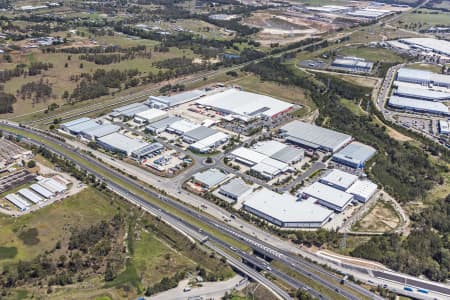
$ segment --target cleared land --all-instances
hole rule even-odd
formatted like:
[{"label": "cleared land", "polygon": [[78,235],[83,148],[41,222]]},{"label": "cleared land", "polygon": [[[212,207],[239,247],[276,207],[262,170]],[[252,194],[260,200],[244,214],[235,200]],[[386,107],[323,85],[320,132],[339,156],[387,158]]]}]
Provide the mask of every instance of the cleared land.
[{"label": "cleared land", "polygon": [[353,228],[354,231],[369,232],[389,232],[395,229],[400,223],[400,219],[398,215],[393,207],[391,203],[379,200],[375,205]]},{"label": "cleared land", "polygon": [[398,20],[397,25],[404,28],[406,27],[410,29],[417,30],[424,29],[436,25],[450,25],[450,13],[434,10],[425,9],[421,9],[413,13],[408,14],[404,16]]},{"label": "cleared land", "polygon": [[346,56],[354,56],[366,59],[373,62],[381,61],[384,62],[400,62],[404,60],[401,56],[397,55],[394,51],[389,50],[380,48],[363,47],[357,46],[347,46],[349,47],[344,47],[337,50],[335,54]]}]

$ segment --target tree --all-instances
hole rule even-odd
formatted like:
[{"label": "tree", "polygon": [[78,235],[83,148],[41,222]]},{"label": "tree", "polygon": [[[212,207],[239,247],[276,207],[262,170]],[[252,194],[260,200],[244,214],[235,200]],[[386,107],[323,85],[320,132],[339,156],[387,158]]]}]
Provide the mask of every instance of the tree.
[{"label": "tree", "polygon": [[36,166],[36,162],[34,160],[30,160],[29,162],[28,160],[27,167],[30,168],[34,168]]}]

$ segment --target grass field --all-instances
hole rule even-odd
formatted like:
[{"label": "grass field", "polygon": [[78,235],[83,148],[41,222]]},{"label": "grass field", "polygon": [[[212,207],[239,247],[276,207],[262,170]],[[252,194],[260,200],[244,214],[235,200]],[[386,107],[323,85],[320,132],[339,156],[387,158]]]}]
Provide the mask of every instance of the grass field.
[{"label": "grass field", "polygon": [[426,70],[431,71],[437,73],[441,73],[442,69],[442,67],[437,65],[425,64],[419,63],[415,63],[408,66],[408,67],[416,69]]},{"label": "grass field", "polygon": [[366,114],[356,102],[354,101],[346,99],[340,99],[341,104],[347,108],[354,114],[358,116],[362,116]]},{"label": "grass field", "polygon": [[[0,243],[1,247],[14,248],[18,251],[14,257],[0,259],[0,268],[6,264],[20,260],[29,260],[42,253],[47,250],[51,250],[55,245],[57,241],[61,241],[68,238],[70,228],[74,226],[86,227],[98,222],[102,219],[108,219],[115,214],[117,207],[110,204],[109,199],[99,192],[93,189],[86,189],[78,194],[59,202],[18,218],[13,218],[5,216],[0,216]],[[31,229],[36,229],[37,233],[36,237],[40,242],[30,245],[26,245],[21,234],[26,232]]]},{"label": "grass field", "polygon": [[440,11],[425,9],[420,9],[415,13],[411,13],[406,15],[399,19],[400,20],[396,23],[402,27],[406,25],[410,26],[415,24],[417,25],[417,29],[427,28],[431,26],[438,25],[450,25],[450,13]]},{"label": "grass field", "polygon": [[[39,110],[46,109],[50,103],[63,104],[62,94],[67,90],[70,94],[78,84],[70,77],[84,73],[92,73],[97,69],[111,70],[112,69],[124,70],[131,69],[137,69],[143,77],[151,73],[157,73],[159,70],[152,63],[169,58],[179,57],[183,56],[193,58],[195,57],[191,50],[182,50],[175,48],[171,48],[169,52],[152,52],[152,58],[139,57],[107,65],[96,65],[95,63],[79,59],[79,54],[72,54],[70,61],[68,58],[69,54],[61,53],[42,53],[39,49],[34,49],[22,54],[13,55],[13,62],[2,64],[4,69],[13,69],[17,63],[29,64],[36,61],[52,63],[53,67],[39,75],[14,78],[5,83],[5,91],[15,95],[22,85],[31,81],[39,81],[41,78],[52,86],[53,97],[42,102],[33,104],[31,99],[26,99],[18,98],[17,102],[14,106],[14,113],[5,115],[2,117],[10,117],[30,113]],[[148,40],[135,40],[120,36],[102,36],[97,38],[102,41],[98,44],[107,45],[118,45],[124,47],[130,47],[140,45],[147,45],[147,49],[152,50],[156,42]],[[111,96],[106,96],[102,98],[111,98]],[[67,62],[68,66],[64,67]]]}]

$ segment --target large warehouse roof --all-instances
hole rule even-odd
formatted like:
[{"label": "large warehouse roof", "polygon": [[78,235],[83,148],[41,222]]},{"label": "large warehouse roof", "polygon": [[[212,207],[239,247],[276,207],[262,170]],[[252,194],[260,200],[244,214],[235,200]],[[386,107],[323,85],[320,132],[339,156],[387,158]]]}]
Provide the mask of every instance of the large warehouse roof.
[{"label": "large warehouse roof", "polygon": [[301,160],[304,156],[304,150],[295,148],[290,146],[288,146],[275,153],[271,156],[271,158],[290,164],[290,163],[295,162]]},{"label": "large warehouse roof", "polygon": [[18,191],[18,195],[19,194],[23,197],[32,202],[35,204],[43,200],[43,198],[37,194],[33,192],[29,189],[27,188],[23,188]]},{"label": "large warehouse roof", "polygon": [[236,115],[245,120],[249,120],[257,116],[273,117],[292,108],[292,104],[267,96],[243,91],[233,88],[208,96],[196,101],[197,104],[208,106],[228,114]]},{"label": "large warehouse roof", "polygon": [[175,116],[171,116],[166,118],[165,118],[155,122],[150,123],[146,128],[152,131],[155,131],[164,130],[172,124],[178,121],[182,120],[182,118]]},{"label": "large warehouse roof", "polygon": [[212,135],[198,141],[190,145],[191,148],[197,151],[202,152],[206,152],[219,145],[220,144],[225,143],[228,139],[228,135],[222,132],[216,132],[216,133]]},{"label": "large warehouse roof", "polygon": [[107,123],[109,124],[103,124],[96,127],[86,129],[81,132],[82,134],[97,138],[116,132],[120,129],[120,126],[118,125]]},{"label": "large warehouse roof", "polygon": [[184,92],[174,95],[168,96],[150,96],[148,100],[147,101],[150,105],[154,105],[156,106],[160,105],[162,106],[169,107],[192,101],[201,97],[205,95],[205,91],[201,90],[194,90],[190,91]]},{"label": "large warehouse roof", "polygon": [[98,141],[112,148],[125,152],[129,155],[134,151],[148,145],[147,143],[140,140],[131,138],[119,133],[113,133],[102,137],[98,139]]},{"label": "large warehouse roof", "polygon": [[423,48],[429,49],[435,52],[442,54],[449,55],[450,57],[450,42],[445,40],[441,40],[433,38],[409,38],[405,39],[400,39],[399,41],[406,44],[411,45],[416,45]]},{"label": "large warehouse roof", "polygon": [[349,163],[358,167],[362,167],[366,161],[370,159],[376,152],[375,149],[367,145],[357,142],[353,142],[348,145],[344,147],[344,148],[333,155],[333,159],[340,161],[350,162]]},{"label": "large warehouse roof", "polygon": [[168,113],[165,111],[159,109],[151,108],[140,112],[136,113],[134,117],[137,118],[147,121],[151,122],[152,121],[157,121],[162,119],[168,116]]},{"label": "large warehouse roof", "polygon": [[341,148],[347,143],[351,141],[351,136],[346,134],[341,133],[328,129],[307,123],[299,121],[294,121],[283,126],[280,130],[286,137],[290,141],[302,144],[308,144],[319,147],[326,149],[324,150],[335,152]]},{"label": "large warehouse roof", "polygon": [[358,17],[368,18],[372,19],[375,18],[379,18],[387,15],[391,13],[390,11],[386,10],[372,9],[366,8],[364,9],[356,10],[352,12],[348,12],[347,14],[351,16]]},{"label": "large warehouse roof", "polygon": [[61,124],[62,127],[68,128],[75,125],[85,122],[89,121],[92,119],[87,117],[83,117],[78,119],[77,119],[67,122]]},{"label": "large warehouse roof", "polygon": [[252,186],[246,183],[240,178],[234,178],[225,184],[220,187],[220,191],[224,193],[234,195],[238,197],[245,194],[251,190]]},{"label": "large warehouse roof", "polygon": [[389,99],[389,105],[395,107],[410,110],[425,112],[436,114],[449,115],[449,110],[447,106],[442,103],[430,101],[413,99],[413,98],[400,97],[396,96],[391,96]]},{"label": "large warehouse roof", "polygon": [[319,182],[316,182],[311,185],[307,187],[302,190],[303,193],[309,196],[325,202],[337,207],[341,209],[345,207],[352,199],[353,197],[352,195]]},{"label": "large warehouse roof", "polygon": [[185,137],[192,140],[198,141],[204,139],[217,133],[218,131],[214,129],[208,127],[202,126],[200,126],[196,128],[185,133],[184,136]]},{"label": "large warehouse roof", "polygon": [[135,114],[148,109],[149,107],[146,105],[142,103],[134,103],[129,105],[128,105],[114,109],[112,113],[111,112],[111,116],[115,117],[122,116],[129,117],[133,117]]},{"label": "large warehouse roof", "polygon": [[256,143],[253,147],[254,151],[269,156],[271,156],[281,150],[289,146],[287,146],[287,145],[277,141],[271,140],[267,140],[269,141],[264,141]]},{"label": "large warehouse roof", "polygon": [[337,187],[344,190],[348,189],[358,178],[358,176],[345,172],[342,171],[338,169],[334,169],[325,176],[320,179],[320,182],[332,186]]},{"label": "large warehouse roof", "polygon": [[375,193],[377,189],[377,185],[374,183],[368,180],[357,180],[346,192],[353,195],[358,199],[364,199],[364,201],[366,201],[375,194]]},{"label": "large warehouse roof", "polygon": [[254,165],[259,163],[262,161],[267,158],[267,156],[263,154],[257,152],[251,149],[250,149],[243,147],[239,147],[231,152],[231,155],[235,157],[239,160],[249,165]]},{"label": "large warehouse roof", "polygon": [[36,183],[30,186],[30,190],[31,189],[36,192],[40,195],[47,199],[53,196],[54,194],[54,193],[45,188],[40,185]]},{"label": "large warehouse roof", "polygon": [[299,202],[295,197],[287,193],[283,194],[279,194],[268,189],[262,188],[246,197],[245,206],[253,209],[263,214],[271,217],[285,223],[296,223],[294,222],[304,223],[308,222],[313,223],[322,223],[328,219],[334,212],[322,206],[315,204],[314,199],[307,199]]},{"label": "large warehouse roof", "polygon": [[174,131],[179,134],[183,134],[192,130],[200,126],[201,125],[196,124],[184,119],[179,120],[169,125],[168,130]]},{"label": "large warehouse roof", "polygon": [[223,173],[221,170],[213,168],[214,169],[209,169],[205,171],[196,173],[193,175],[193,179],[198,182],[207,186],[208,187],[213,187],[223,182],[228,178],[227,174]]},{"label": "large warehouse roof", "polygon": [[428,100],[450,100],[450,93],[422,88],[415,88],[403,85],[399,85],[394,91],[395,95],[414,98]]},{"label": "large warehouse roof", "polygon": [[436,85],[441,85],[450,86],[450,75],[439,74],[431,72],[432,71],[423,70],[408,68],[402,68],[398,70],[397,76],[397,80],[402,81],[406,81],[411,80],[416,81],[420,83],[433,83]]}]

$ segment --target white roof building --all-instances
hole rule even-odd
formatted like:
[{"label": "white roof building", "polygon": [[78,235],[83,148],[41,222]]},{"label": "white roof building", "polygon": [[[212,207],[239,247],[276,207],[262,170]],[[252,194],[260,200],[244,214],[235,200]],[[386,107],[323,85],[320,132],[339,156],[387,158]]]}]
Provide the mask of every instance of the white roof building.
[{"label": "white roof building", "polygon": [[65,185],[64,185],[51,178],[46,178],[39,181],[38,180],[38,184],[45,188],[53,193],[61,193],[68,189],[67,188]]},{"label": "white roof building", "polygon": [[182,104],[188,102],[195,100],[205,95],[205,91],[201,90],[194,90],[190,91],[184,92],[174,95],[166,96],[150,96],[146,103],[152,107],[159,108],[167,108]]},{"label": "white roof building", "polygon": [[97,140],[97,143],[102,147],[109,151],[122,153],[129,156],[135,151],[141,148],[148,146],[149,144],[140,140],[132,138],[116,132],[102,137]]},{"label": "white roof building", "polygon": [[212,108],[224,114],[233,116],[244,121],[249,121],[257,117],[270,118],[275,117],[292,109],[294,105],[268,96],[247,92],[232,88],[212,95],[206,96],[196,101],[197,104]]},{"label": "white roof building", "polygon": [[449,41],[432,38],[409,38],[405,39],[400,39],[399,42],[410,45],[418,47],[422,48],[420,49],[431,51],[436,53],[445,55],[450,56],[450,43]]},{"label": "white roof building", "polygon": [[450,115],[448,107],[444,104],[440,102],[435,102],[431,101],[421,100],[396,96],[390,96],[388,105],[395,108],[402,109],[422,113],[426,113],[438,115],[442,115],[446,116]]},{"label": "white roof building", "polygon": [[20,195],[28,200],[33,203],[36,204],[42,201],[43,199],[42,197],[37,194],[33,192],[29,189],[27,188],[23,188],[18,191],[18,195],[19,193]]},{"label": "white roof building", "polygon": [[230,155],[231,156],[236,160],[244,164],[249,166],[253,166],[261,162],[268,157],[265,155],[248,148],[243,147],[239,147],[231,152]]},{"label": "white roof building", "polygon": [[201,125],[197,124],[191,122],[184,119],[177,121],[169,125],[166,130],[169,132],[172,132],[179,135],[182,135],[200,126]]},{"label": "white roof building", "polygon": [[251,171],[256,173],[258,174],[265,179],[269,180],[275,177],[280,174],[285,172],[289,170],[289,165],[283,162],[267,157],[259,163],[251,167]]},{"label": "white roof building", "polygon": [[311,185],[307,187],[302,190],[303,198],[312,197],[318,200],[318,204],[319,203],[329,208],[339,212],[342,212],[346,207],[353,199],[353,195],[326,185],[319,182],[316,182]]},{"label": "white roof building", "polygon": [[394,95],[410,98],[415,98],[421,100],[437,101],[441,101],[450,100],[450,93],[439,91],[434,90],[426,88],[422,88],[420,87],[416,88],[403,85],[399,85],[394,91]]},{"label": "white roof building", "polygon": [[322,183],[343,191],[347,190],[350,186],[356,182],[358,178],[358,176],[345,172],[342,171],[338,169],[334,169],[319,180]]},{"label": "white roof building", "polygon": [[194,143],[189,146],[192,150],[197,152],[204,153],[210,152],[210,151],[227,142],[228,140],[228,135],[222,132],[216,132],[216,133]]},{"label": "white roof building", "polygon": [[218,192],[222,195],[223,195],[232,200],[234,200],[232,202],[238,201],[244,198],[252,192],[252,186],[246,183],[240,178],[234,178],[227,183],[221,186]]},{"label": "white roof building", "polygon": [[15,194],[9,194],[5,196],[6,201],[7,200],[17,207],[22,211],[26,211],[30,205],[29,203],[22,198]]},{"label": "white roof building", "polygon": [[442,134],[450,134],[450,122],[446,120],[439,120],[439,132]]},{"label": "white roof building", "polygon": [[244,209],[267,221],[280,227],[291,228],[320,228],[332,217],[333,211],[315,203],[315,200],[311,198],[301,201],[297,201],[295,197],[287,193],[283,194],[279,194],[265,188],[262,188],[247,196],[243,205]]},{"label": "white roof building", "polygon": [[363,168],[365,164],[369,159],[375,155],[376,151],[373,147],[354,141],[349,144],[333,155],[332,160],[341,164],[355,168]]},{"label": "white roof building", "polygon": [[227,179],[228,179],[228,175],[222,172],[221,170],[213,168],[214,169],[208,169],[204,171],[200,172],[194,174],[192,178],[193,178],[194,182],[198,183],[208,189],[211,189],[218,185],[222,183]]},{"label": "white roof building", "polygon": [[51,197],[55,194],[42,186],[36,183],[30,186],[30,190],[31,189],[40,195],[47,199],[51,198]]},{"label": "white roof building", "polygon": [[377,185],[374,183],[368,180],[357,180],[346,192],[353,195],[355,199],[359,201],[364,203],[366,202],[376,193],[377,189]]},{"label": "white roof building", "polygon": [[168,117],[168,113],[165,111],[159,109],[151,108],[146,110],[139,112],[134,115],[134,122],[142,124],[155,122],[165,118]]}]

